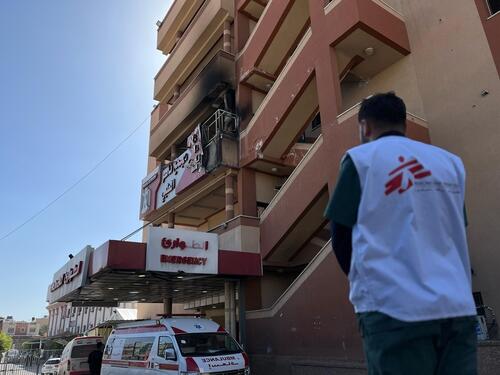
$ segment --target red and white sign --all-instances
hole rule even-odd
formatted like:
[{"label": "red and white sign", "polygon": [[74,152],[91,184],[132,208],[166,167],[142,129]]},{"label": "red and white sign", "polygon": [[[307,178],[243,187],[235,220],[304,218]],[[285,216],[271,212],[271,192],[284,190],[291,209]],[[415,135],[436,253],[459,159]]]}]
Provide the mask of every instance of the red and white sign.
[{"label": "red and white sign", "polygon": [[49,286],[47,296],[47,301],[50,303],[56,302],[68,294],[76,290],[84,285],[87,279],[87,272],[89,259],[90,255],[93,250],[89,245],[77,254],[53,275],[53,281]]},{"label": "red and white sign", "polygon": [[175,273],[180,272],[200,274],[218,274],[218,235],[209,233],[183,230],[149,227],[148,232],[146,263],[146,270],[151,271],[170,272]]},{"label": "red and white sign", "polygon": [[188,138],[187,143],[187,150],[174,160],[165,165],[161,173],[161,178],[156,199],[156,209],[158,209],[170,201],[179,193],[188,187],[200,178],[205,175],[205,170],[202,165],[202,158],[203,154],[201,140],[201,133],[199,125]]},{"label": "red and white sign", "polygon": [[61,287],[65,284],[68,284],[73,281],[73,279],[79,275],[82,271],[83,267],[83,261],[80,261],[72,267],[66,272],[59,276],[59,278],[54,281],[50,286],[49,291],[53,292]]}]

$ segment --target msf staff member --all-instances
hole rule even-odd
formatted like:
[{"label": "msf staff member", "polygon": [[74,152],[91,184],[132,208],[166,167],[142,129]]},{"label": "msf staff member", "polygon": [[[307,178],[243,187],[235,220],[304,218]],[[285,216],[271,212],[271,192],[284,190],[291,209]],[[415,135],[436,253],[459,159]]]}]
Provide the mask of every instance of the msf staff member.
[{"label": "msf staff member", "polygon": [[326,215],[332,222],[332,243],[338,262],[350,280],[350,299],[355,308],[362,336],[370,375],[386,374],[403,375],[431,375],[435,374],[470,375],[476,374],[476,358],[475,307],[471,291],[470,265],[466,238],[464,205],[465,171],[460,158],[442,149],[406,138],[406,108],[404,102],[393,93],[375,95],[363,101],[358,117],[363,145],[350,149],[343,159],[337,185],[326,210]]}]

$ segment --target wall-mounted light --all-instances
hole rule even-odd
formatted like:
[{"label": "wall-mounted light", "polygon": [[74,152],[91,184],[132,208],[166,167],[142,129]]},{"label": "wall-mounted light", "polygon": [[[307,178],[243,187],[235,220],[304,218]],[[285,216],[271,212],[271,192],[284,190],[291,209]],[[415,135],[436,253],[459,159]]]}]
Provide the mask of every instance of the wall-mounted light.
[{"label": "wall-mounted light", "polygon": [[370,56],[374,55],[375,51],[375,48],[371,47],[366,47],[364,51],[365,55]]}]

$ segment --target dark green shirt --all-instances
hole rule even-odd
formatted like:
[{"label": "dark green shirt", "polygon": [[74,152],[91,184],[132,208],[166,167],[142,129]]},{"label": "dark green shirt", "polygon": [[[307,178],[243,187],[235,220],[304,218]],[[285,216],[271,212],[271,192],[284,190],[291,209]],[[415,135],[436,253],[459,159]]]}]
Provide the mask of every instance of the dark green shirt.
[{"label": "dark green shirt", "polygon": [[359,176],[355,167],[354,163],[349,155],[346,154],[342,161],[336,187],[326,208],[324,216],[333,222],[352,228],[357,221],[358,210],[361,199],[361,188]]}]

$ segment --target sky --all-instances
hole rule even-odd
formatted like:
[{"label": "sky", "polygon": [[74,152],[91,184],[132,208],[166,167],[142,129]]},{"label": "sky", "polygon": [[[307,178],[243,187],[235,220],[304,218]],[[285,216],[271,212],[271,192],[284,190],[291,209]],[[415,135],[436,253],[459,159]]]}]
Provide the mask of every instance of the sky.
[{"label": "sky", "polygon": [[[166,57],[156,50],[156,21],[163,19],[172,0],[1,0],[0,8],[0,238],[40,210],[89,171],[150,115],[153,107],[153,79]],[[96,247],[110,239],[120,239],[139,227],[140,182],[146,174],[149,120],[92,174],[33,221],[0,242],[0,316],[13,315],[17,321],[47,314],[46,292],[53,275],[68,259],[68,254],[77,252],[87,245]],[[140,235],[131,239],[140,240]]]}]

